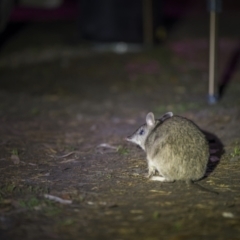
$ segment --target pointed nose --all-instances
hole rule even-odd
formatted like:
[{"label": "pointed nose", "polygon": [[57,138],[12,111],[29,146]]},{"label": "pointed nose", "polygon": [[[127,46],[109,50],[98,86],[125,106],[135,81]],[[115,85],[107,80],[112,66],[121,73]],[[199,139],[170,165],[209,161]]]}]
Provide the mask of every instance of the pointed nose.
[{"label": "pointed nose", "polygon": [[131,141],[131,137],[129,136],[124,139],[127,141]]}]

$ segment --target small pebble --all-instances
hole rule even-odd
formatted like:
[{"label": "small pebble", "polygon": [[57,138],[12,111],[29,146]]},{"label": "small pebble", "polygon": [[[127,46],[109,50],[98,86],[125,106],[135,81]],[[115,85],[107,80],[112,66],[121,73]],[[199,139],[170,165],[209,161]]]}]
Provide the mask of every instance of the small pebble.
[{"label": "small pebble", "polygon": [[234,218],[234,217],[233,213],[229,212],[223,212],[222,215],[223,217],[228,218]]}]

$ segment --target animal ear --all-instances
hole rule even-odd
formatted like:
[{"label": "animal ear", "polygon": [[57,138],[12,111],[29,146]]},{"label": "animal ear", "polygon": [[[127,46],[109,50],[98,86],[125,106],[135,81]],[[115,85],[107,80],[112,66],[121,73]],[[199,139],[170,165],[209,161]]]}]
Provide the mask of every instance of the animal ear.
[{"label": "animal ear", "polygon": [[169,118],[170,118],[174,115],[173,114],[172,112],[168,112],[164,114],[160,119],[162,122]]},{"label": "animal ear", "polygon": [[155,121],[154,114],[151,112],[149,112],[146,117],[146,122],[148,126],[152,126],[155,125]]}]

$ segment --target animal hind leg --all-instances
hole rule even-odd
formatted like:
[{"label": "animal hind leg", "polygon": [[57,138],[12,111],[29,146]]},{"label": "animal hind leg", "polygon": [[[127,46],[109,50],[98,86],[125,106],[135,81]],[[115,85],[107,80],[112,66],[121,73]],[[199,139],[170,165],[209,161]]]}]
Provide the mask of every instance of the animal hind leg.
[{"label": "animal hind leg", "polygon": [[161,176],[153,176],[149,179],[153,181],[168,182],[174,182],[174,180],[171,180]]}]

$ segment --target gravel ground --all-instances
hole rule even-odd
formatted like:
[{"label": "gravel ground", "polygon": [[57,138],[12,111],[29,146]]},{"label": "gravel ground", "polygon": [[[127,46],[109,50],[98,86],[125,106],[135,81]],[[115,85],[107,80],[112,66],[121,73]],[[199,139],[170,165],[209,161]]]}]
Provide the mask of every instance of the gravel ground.
[{"label": "gravel ground", "polygon": [[[42,23],[27,25],[2,48],[0,59],[0,196],[0,239],[7,239],[152,239],[168,239],[172,240],[191,239],[240,239],[240,124],[240,80],[239,61],[232,71],[231,78],[222,100],[214,105],[208,105],[207,100],[208,76],[208,31],[192,31],[202,25],[207,26],[208,19],[199,17],[185,18],[171,31],[165,43],[150,49],[132,53],[120,54],[93,51],[87,44],[70,45],[68,40],[69,34],[74,27],[69,23]],[[181,182],[169,183],[153,182],[146,178],[147,166],[144,152],[123,139],[144,122],[145,116],[149,111],[153,111],[157,117],[168,111],[184,116],[192,120],[204,130],[209,141],[210,153],[207,175],[200,183],[204,187],[217,191],[218,195],[209,192],[205,192]],[[226,22],[224,21],[219,51],[219,80],[228,69],[232,56],[236,55],[239,42],[234,30],[230,31]],[[229,16],[229,23],[239,23],[234,18]]]}]

